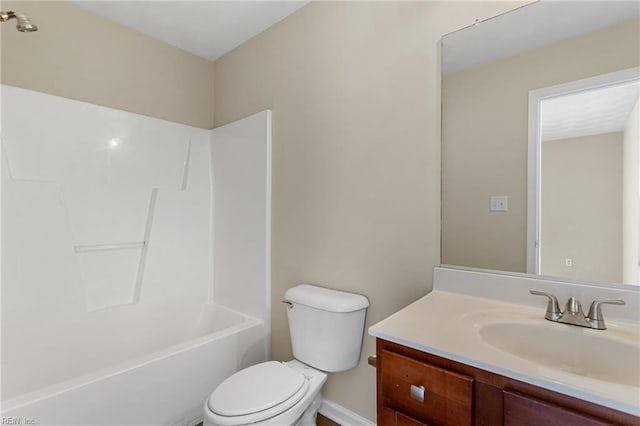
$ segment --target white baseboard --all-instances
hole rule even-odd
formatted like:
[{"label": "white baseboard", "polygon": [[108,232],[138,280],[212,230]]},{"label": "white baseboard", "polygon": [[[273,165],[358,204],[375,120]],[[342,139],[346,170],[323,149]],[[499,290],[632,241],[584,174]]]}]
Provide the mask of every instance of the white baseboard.
[{"label": "white baseboard", "polygon": [[199,416],[199,417],[188,422],[186,426],[196,426],[204,422],[204,416]]},{"label": "white baseboard", "polygon": [[323,400],[319,409],[319,413],[342,426],[375,426],[375,423],[336,403],[323,398]]}]

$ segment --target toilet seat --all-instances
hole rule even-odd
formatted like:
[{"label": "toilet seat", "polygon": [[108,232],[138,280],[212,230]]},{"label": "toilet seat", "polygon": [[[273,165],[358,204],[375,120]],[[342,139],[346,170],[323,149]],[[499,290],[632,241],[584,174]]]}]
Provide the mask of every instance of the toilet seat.
[{"label": "toilet seat", "polygon": [[301,400],[307,392],[309,385],[309,381],[305,375],[286,365],[275,361],[269,361],[249,367],[234,374],[217,387],[207,402],[207,408],[217,424],[230,426],[248,424],[262,421],[275,416],[289,409]]}]

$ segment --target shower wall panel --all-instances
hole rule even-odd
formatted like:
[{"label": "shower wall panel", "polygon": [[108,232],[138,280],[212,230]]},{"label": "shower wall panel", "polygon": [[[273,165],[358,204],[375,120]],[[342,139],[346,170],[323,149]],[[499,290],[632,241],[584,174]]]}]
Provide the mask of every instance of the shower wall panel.
[{"label": "shower wall panel", "polygon": [[192,301],[206,302],[211,291],[212,184],[210,176],[209,131],[113,109],[8,86],[2,86],[2,302],[3,314],[30,315],[34,314],[84,312],[137,303]]},{"label": "shower wall panel", "polygon": [[211,161],[213,165],[213,176],[216,192],[214,211],[214,282],[226,284],[214,286],[214,299],[223,305],[266,321],[270,320],[270,266],[271,240],[270,236],[271,222],[271,111],[267,110],[212,130],[211,139]]}]

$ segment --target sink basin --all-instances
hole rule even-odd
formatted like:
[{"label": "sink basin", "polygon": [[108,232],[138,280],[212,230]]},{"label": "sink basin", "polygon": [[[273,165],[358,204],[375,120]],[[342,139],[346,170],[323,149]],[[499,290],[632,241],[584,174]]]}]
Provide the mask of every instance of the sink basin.
[{"label": "sink basin", "polygon": [[584,377],[629,386],[640,387],[640,351],[637,343],[606,337],[602,332],[561,324],[536,324],[499,322],[486,324],[479,328],[480,336],[485,342],[501,350],[544,367]]}]

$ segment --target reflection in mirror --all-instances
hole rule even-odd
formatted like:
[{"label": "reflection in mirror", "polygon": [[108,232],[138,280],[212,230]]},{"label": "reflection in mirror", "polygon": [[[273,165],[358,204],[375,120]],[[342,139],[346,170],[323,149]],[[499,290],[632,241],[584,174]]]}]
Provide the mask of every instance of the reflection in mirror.
[{"label": "reflection in mirror", "polygon": [[640,188],[638,173],[640,158],[638,151],[639,139],[638,100],[640,89],[639,69],[630,69],[530,92],[529,115],[530,132],[528,225],[532,231],[528,239],[528,272],[593,281],[638,283],[638,239]]},{"label": "reflection in mirror", "polygon": [[[640,63],[640,2],[556,2],[544,1],[535,3],[445,36],[442,41],[443,60],[442,101],[442,264],[515,272],[531,272],[594,281],[619,282],[638,282],[624,278],[623,258],[629,257],[622,244],[630,239],[623,229],[623,206],[616,213],[613,205],[622,205],[623,193],[623,165],[630,161],[620,140],[625,130],[612,131],[610,148],[619,152],[617,163],[609,165],[617,168],[617,176],[596,178],[596,166],[580,159],[577,152],[560,154],[551,151],[564,145],[557,141],[543,142],[541,155],[551,157],[546,161],[542,160],[541,183],[552,188],[542,192],[540,236],[536,239],[543,245],[539,253],[529,247],[528,209],[538,208],[528,201],[529,97],[530,92],[638,67]],[[581,178],[569,167],[571,162],[578,164],[591,180],[591,187],[577,205],[577,187],[564,187],[553,183],[552,173],[565,185],[577,181],[585,185],[587,178]],[[600,261],[604,252],[618,264],[615,275],[582,255],[580,250],[600,245],[600,253],[595,255]],[[573,226],[595,213],[595,206],[609,208],[610,222],[606,231],[604,217],[592,219],[580,231]],[[491,204],[491,197],[505,197],[506,210]],[[598,168],[605,162],[604,154],[591,153],[592,161],[599,160]],[[627,120],[640,121],[637,110],[628,111]],[[598,233],[607,234],[609,241],[595,239]],[[547,103],[542,108],[543,114],[554,105]],[[610,104],[615,111],[620,108],[617,102]],[[636,253],[635,266],[637,276],[638,258]],[[567,218],[563,223],[552,220]]]}]

